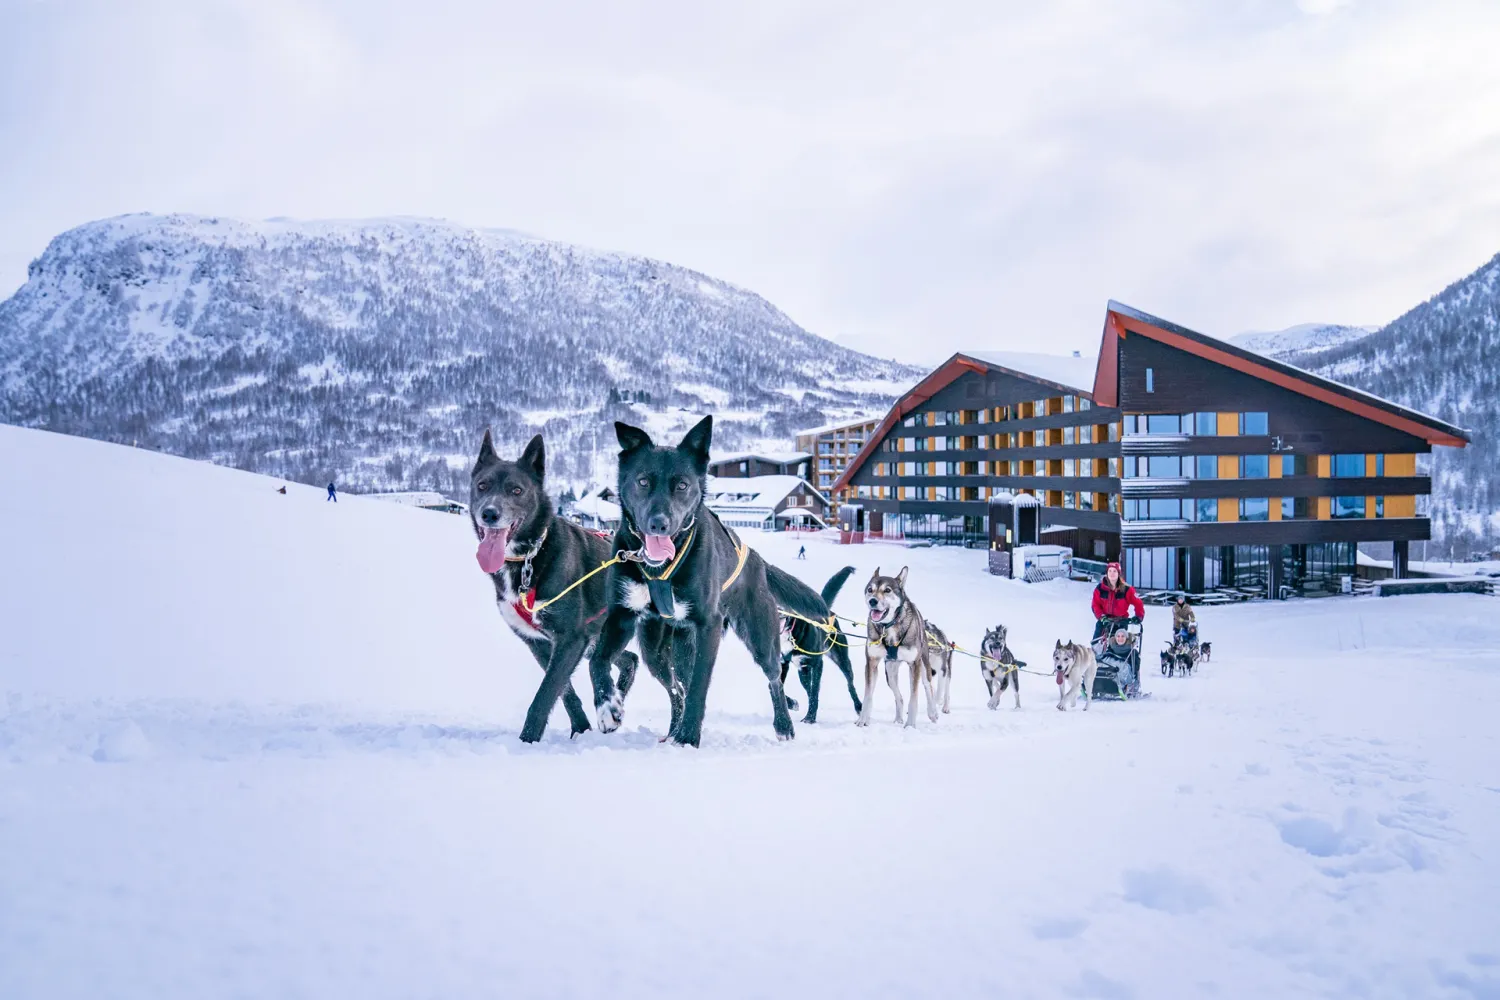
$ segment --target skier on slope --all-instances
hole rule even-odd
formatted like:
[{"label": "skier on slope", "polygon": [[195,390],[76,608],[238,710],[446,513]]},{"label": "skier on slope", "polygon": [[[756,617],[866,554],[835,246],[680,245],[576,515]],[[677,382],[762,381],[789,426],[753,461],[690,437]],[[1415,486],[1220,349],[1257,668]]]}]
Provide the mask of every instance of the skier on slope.
[{"label": "skier on slope", "polygon": [[797,558],[800,560],[805,560],[805,545],[801,545],[803,546],[799,546],[799,550]]},{"label": "skier on slope", "polygon": [[330,501],[337,502],[337,496],[334,482],[330,482],[327,487],[328,494],[325,502]]}]

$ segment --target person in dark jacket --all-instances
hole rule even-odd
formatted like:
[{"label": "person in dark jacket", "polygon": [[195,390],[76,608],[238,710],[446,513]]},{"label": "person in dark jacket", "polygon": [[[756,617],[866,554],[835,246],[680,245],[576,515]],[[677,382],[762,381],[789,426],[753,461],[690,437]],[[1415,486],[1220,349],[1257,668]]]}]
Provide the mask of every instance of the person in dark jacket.
[{"label": "person in dark jacket", "polygon": [[1097,641],[1104,633],[1106,618],[1144,618],[1144,605],[1132,587],[1124,581],[1119,562],[1110,562],[1107,567],[1105,576],[1093,592],[1092,609],[1097,620],[1093,638]]},{"label": "person in dark jacket", "polygon": [[337,502],[337,498],[335,486],[335,483],[330,482],[327,487],[328,494],[325,502],[330,501]]}]

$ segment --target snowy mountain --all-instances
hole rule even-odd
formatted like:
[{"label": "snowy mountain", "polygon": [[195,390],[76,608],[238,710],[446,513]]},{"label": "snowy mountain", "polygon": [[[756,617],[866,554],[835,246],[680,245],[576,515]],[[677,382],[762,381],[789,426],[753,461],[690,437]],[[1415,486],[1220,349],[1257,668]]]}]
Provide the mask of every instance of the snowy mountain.
[{"label": "snowy mountain", "polygon": [[1243,333],[1230,338],[1236,346],[1277,358],[1295,352],[1310,354],[1324,351],[1356,341],[1378,330],[1377,326],[1354,326],[1320,323],[1307,323],[1276,331]]},{"label": "snowy mountain", "polygon": [[1375,332],[1336,344],[1310,339],[1284,350],[1265,351],[1280,360],[1427,412],[1473,431],[1473,440],[1465,450],[1435,448],[1433,464],[1434,489],[1432,507],[1434,536],[1453,543],[1458,552],[1500,544],[1500,419],[1500,258],[1499,254],[1482,267]]},{"label": "snowy mountain", "polygon": [[798,428],[882,410],[921,372],[850,351],[810,334],[758,295],[693,271],[640,257],[580,248],[509,232],[412,219],[319,222],[265,221],[140,214],[90,223],[58,236],[31,266],[27,283],[0,307],[0,421],[122,442],[311,483],[335,479],[354,488],[454,490],[463,481],[481,429],[491,426],[503,448],[517,449],[532,432],[545,431],[557,480],[612,478],[609,421],[618,416],[666,433],[707,411],[715,413],[717,447],[753,447],[765,439],[784,441]]}]

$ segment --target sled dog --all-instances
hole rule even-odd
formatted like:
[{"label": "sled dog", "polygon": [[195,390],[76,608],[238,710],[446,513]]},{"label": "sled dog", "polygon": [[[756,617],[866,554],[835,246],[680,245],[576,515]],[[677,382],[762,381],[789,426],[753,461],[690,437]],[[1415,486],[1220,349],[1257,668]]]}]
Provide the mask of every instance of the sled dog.
[{"label": "sled dog", "polygon": [[895,720],[899,725],[903,722],[903,699],[900,686],[900,668],[904,663],[911,668],[911,699],[904,721],[907,727],[915,726],[918,707],[918,684],[926,690],[929,720],[938,721],[938,709],[933,690],[933,677],[924,618],[907,597],[904,589],[908,571],[904,566],[896,576],[883,576],[878,567],[867,584],[864,593],[868,608],[865,688],[863,706],[858,725],[867,727],[872,711],[875,680],[882,663],[895,699]]},{"label": "sled dog", "polygon": [[645,431],[618,421],[614,427],[621,447],[617,490],[622,513],[614,548],[628,557],[608,570],[606,586],[608,612],[589,664],[600,730],[613,732],[623,719],[623,696],[610,673],[610,663],[637,633],[649,669],[670,678],[669,691],[685,689],[684,697],[673,696],[669,738],[681,745],[699,746],[708,690],[725,626],[742,640],[767,679],[777,737],[793,739],[794,730],[781,680],[778,633],[779,619],[763,560],[704,504],[712,427],[711,415],[694,426],[676,447],[658,447]]},{"label": "sled dog", "polygon": [[1064,643],[1058,640],[1053,653],[1053,663],[1056,683],[1059,687],[1059,700],[1057,707],[1060,712],[1075,706],[1080,688],[1084,698],[1084,712],[1089,707],[1097,665],[1091,646],[1074,642]]},{"label": "sled dog", "polygon": [[[534,436],[516,462],[504,460],[496,452],[487,429],[471,474],[469,513],[478,542],[478,566],[492,579],[499,609],[507,625],[525,643],[545,674],[530,706],[519,738],[527,743],[540,740],[560,695],[574,735],[591,728],[571,679],[574,669],[600,634],[605,603],[605,576],[598,574],[553,603],[546,603],[609,557],[610,540],[556,516],[544,488],[545,450],[542,435]],[[610,659],[619,672],[618,687],[628,691],[639,663],[634,653],[620,650]]]},{"label": "sled dog", "polygon": [[[863,706],[855,688],[847,638],[832,615],[831,606],[843,584],[854,571],[854,567],[845,567],[828,580],[819,594],[795,577],[768,563],[766,568],[768,584],[779,609],[787,609],[820,622],[831,622],[832,632],[799,618],[783,614],[780,629],[781,673],[783,686],[792,665],[796,666],[799,679],[809,698],[808,710],[801,721],[810,724],[816,723],[824,658],[831,658],[845,676],[848,690],[857,714]],[[789,708],[795,709],[795,703],[788,697]]]},{"label": "sled dog", "polygon": [[979,650],[983,658],[980,662],[982,673],[990,695],[986,708],[996,709],[1003,693],[1010,687],[1013,691],[1015,710],[1020,708],[1018,663],[1007,643],[1007,628],[1001,624],[992,629],[987,629]]}]

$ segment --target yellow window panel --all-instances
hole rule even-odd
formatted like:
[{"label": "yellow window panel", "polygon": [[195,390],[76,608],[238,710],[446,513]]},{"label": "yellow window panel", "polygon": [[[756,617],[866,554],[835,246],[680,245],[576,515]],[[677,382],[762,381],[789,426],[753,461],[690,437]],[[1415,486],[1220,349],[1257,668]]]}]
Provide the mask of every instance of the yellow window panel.
[{"label": "yellow window panel", "polygon": [[1220,498],[1218,501],[1218,520],[1221,522],[1232,522],[1238,520],[1238,501],[1233,498]]},{"label": "yellow window panel", "polygon": [[1327,478],[1331,476],[1331,456],[1327,455],[1316,455],[1317,469],[1317,476],[1321,478]]},{"label": "yellow window panel", "polygon": [[1218,436],[1238,436],[1239,430],[1239,412],[1233,412],[1227,413],[1219,412],[1216,419]]},{"label": "yellow window panel", "polygon": [[1230,455],[1228,456],[1218,456],[1218,478],[1223,479],[1237,479],[1239,471],[1238,460],[1237,456]]},{"label": "yellow window panel", "polygon": [[1322,520],[1326,520],[1330,519],[1331,513],[1331,498],[1327,497],[1317,497],[1317,519]]}]

